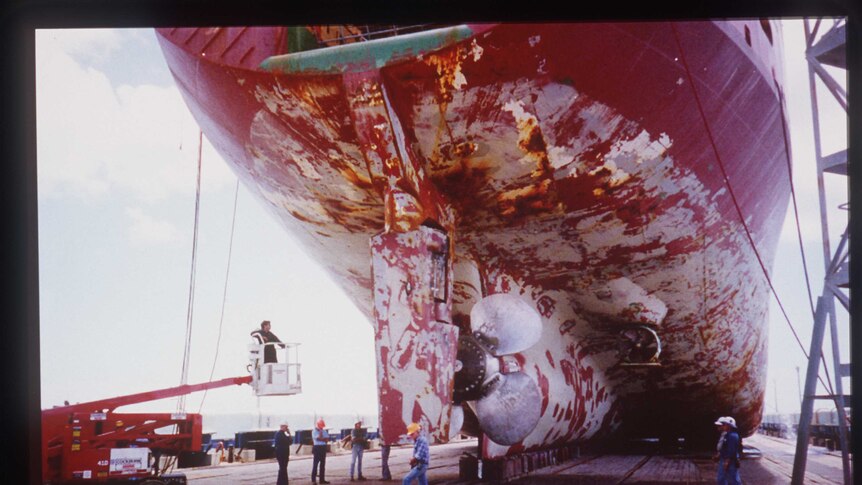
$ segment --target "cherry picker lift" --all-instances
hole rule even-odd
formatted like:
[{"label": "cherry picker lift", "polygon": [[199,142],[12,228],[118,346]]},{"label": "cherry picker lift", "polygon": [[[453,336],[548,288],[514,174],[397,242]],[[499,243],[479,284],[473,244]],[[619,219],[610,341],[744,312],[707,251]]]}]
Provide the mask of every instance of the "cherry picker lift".
[{"label": "cherry picker lift", "polygon": [[[177,485],[186,483],[186,477],[181,473],[160,473],[160,457],[200,451],[202,443],[202,414],[181,412],[167,413],[116,413],[115,409],[122,406],[189,394],[193,392],[249,383],[257,396],[295,395],[301,392],[301,377],[297,343],[249,344],[249,375],[122,396],[42,410],[42,482],[47,485],[91,483],[110,484],[133,483],[141,485]],[[277,362],[265,362],[264,349],[267,345],[276,348]]]}]

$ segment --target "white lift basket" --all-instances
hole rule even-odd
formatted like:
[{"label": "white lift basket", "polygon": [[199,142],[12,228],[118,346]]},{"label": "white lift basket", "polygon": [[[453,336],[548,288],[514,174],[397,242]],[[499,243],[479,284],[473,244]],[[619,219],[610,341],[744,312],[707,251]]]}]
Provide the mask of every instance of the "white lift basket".
[{"label": "white lift basket", "polygon": [[[249,344],[249,357],[250,363],[248,368],[252,376],[252,381],[251,385],[257,396],[293,395],[301,392],[301,364],[299,363],[298,352],[299,343],[275,343],[257,344]],[[274,347],[277,362],[264,363],[265,347]]]}]

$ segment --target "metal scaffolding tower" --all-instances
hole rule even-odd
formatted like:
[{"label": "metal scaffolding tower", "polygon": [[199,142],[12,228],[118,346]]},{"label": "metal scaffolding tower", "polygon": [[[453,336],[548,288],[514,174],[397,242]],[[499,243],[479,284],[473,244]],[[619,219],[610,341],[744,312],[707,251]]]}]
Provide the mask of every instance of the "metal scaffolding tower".
[{"label": "metal scaffolding tower", "polygon": [[[832,66],[846,70],[845,19],[835,19],[830,27],[825,27],[822,19],[816,19],[812,29],[809,19],[805,19],[806,55],[808,63],[818,183],[824,258],[826,268],[823,291],[817,301],[801,411],[798,428],[796,451],[791,484],[803,485],[807,456],[814,401],[820,399],[832,400],[836,406],[845,485],[853,483],[849,452],[849,424],[846,409],[851,397],[843,393],[842,378],[850,376],[850,364],[843,364],[840,359],[838,329],[835,299],[849,313],[849,297],[846,292],[849,282],[849,272],[848,229],[845,229],[836,250],[832,253],[829,241],[827,210],[824,180],[824,172],[847,176],[847,149],[824,155],[821,142],[820,109],[817,98],[817,78],[847,112],[847,93],[823,65]],[[830,331],[835,384],[826,395],[816,395],[816,388],[823,351],[823,344],[827,323]],[[827,29],[818,39],[817,34],[822,25]],[[849,207],[845,204],[840,207],[845,210]]]}]

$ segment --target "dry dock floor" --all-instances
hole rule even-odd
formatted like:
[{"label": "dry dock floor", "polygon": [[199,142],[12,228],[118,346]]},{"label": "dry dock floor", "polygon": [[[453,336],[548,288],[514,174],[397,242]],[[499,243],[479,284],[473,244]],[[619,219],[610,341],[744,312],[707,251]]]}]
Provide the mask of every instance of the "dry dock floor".
[{"label": "dry dock floor", "polygon": [[[715,465],[705,454],[648,454],[583,455],[576,459],[538,470],[507,482],[514,485],[539,484],[715,484]],[[745,444],[762,450],[762,458],[744,460],[741,467],[743,483],[762,485],[789,484],[792,469],[795,441],[755,435],[745,439]],[[182,470],[193,485],[239,484],[244,485],[274,485],[278,466],[274,459],[246,463],[224,464],[217,466]],[[459,481],[459,458],[465,453],[476,453],[476,439],[431,447],[431,465],[428,475],[430,484],[477,484],[488,482],[470,481]],[[827,452],[824,448],[810,447],[805,484],[842,484],[842,474],[840,452]],[[381,474],[379,450],[365,451],[363,462],[363,473],[368,479],[365,484],[370,485],[399,483],[407,472],[411,447],[393,447],[390,456],[390,467],[394,480],[390,482],[379,481]],[[331,454],[327,456],[326,479],[333,484],[349,484],[350,454]],[[311,455],[293,455],[288,464],[290,484],[310,484]]]}]

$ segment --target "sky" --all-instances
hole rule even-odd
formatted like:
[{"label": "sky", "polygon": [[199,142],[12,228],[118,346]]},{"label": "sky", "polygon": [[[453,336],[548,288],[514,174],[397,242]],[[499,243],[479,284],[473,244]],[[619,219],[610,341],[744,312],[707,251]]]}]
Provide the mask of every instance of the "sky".
[{"label": "sky", "polygon": [[[174,84],[151,29],[104,29],[96,30],[42,30],[36,32],[37,124],[41,387],[43,409],[68,401],[80,402],[169,387],[180,384],[189,295],[199,130]],[[189,383],[246,375],[248,335],[264,319],[272,320],[273,332],[286,342],[300,342],[303,392],[296,396],[255,398],[249,386],[223,388],[186,397],[186,410],[207,414],[238,413],[291,414],[304,413],[377,415],[376,368],[371,324],[242,185],[204,137],[198,244]],[[815,299],[822,291],[823,267],[808,79],[801,20],[784,21],[785,89],[803,239]],[[765,413],[799,411],[798,374],[805,379],[806,360],[772,297],[770,309],[769,371]],[[813,326],[791,206],[780,239],[773,276],[776,290],[807,350]],[[824,150],[827,154],[846,146],[846,118],[840,107],[821,93]],[[846,224],[846,214],[834,208],[847,201],[845,178],[827,174],[831,245],[834,249]],[[125,407],[125,411],[170,411],[175,405],[173,399]],[[849,360],[847,317],[839,310],[843,361]]]},{"label": "sky", "polygon": [[[152,30],[37,31],[37,129],[40,291],[40,330],[42,407],[177,386],[180,382],[189,294],[199,131],[173,83]],[[188,383],[208,382],[215,359],[214,379],[246,375],[249,334],[264,318],[272,321],[272,331],[284,342],[298,342],[303,381],[302,395],[256,399],[248,385],[208,391],[202,410],[206,413],[262,412],[268,414],[314,413],[377,414],[372,328],[335,285],[309,261],[281,227],[243,187],[236,194],[236,178],[204,138],[194,317]],[[125,407],[130,411],[161,411],[174,409],[172,400]],[[225,284],[235,195],[237,208],[226,293]],[[204,393],[195,393],[186,398],[187,411],[198,411]]]},{"label": "sky", "polygon": [[[784,87],[790,133],[794,183],[803,242],[814,301],[823,292],[824,267],[816,171],[816,160],[807,62],[804,57],[805,45],[802,19],[782,21],[785,78]],[[800,407],[800,387],[805,385],[807,360],[793,336],[774,296],[770,300],[768,380],[764,413],[797,413]],[[776,292],[807,352],[811,341],[813,317],[806,287],[792,202],[789,206],[776,254],[772,277]],[[830,154],[847,147],[847,114],[821,84],[817,96],[820,112],[822,152]],[[828,212],[829,242],[833,253],[847,224],[847,212],[837,208],[848,201],[846,176],[825,174],[824,179]],[[848,313],[836,302],[840,344],[839,351],[843,363],[850,362]],[[834,384],[830,336],[827,332],[824,348],[830,375]],[[835,68],[828,68],[832,75],[846,89],[845,71]],[[815,402],[815,409],[835,409],[830,401]],[[844,393],[850,394],[850,379],[843,379]],[[825,21],[819,32],[824,32],[832,21]],[[818,384],[818,394],[826,394],[822,386]]]}]

